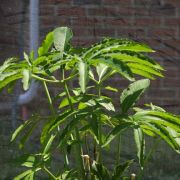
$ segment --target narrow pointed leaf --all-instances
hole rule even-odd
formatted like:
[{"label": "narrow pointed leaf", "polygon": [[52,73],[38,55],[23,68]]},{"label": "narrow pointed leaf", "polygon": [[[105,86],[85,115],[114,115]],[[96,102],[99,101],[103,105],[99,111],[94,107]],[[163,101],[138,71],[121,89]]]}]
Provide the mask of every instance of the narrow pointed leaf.
[{"label": "narrow pointed leaf", "polygon": [[102,77],[105,75],[108,69],[108,68],[109,67],[104,64],[99,63],[96,67],[96,70],[99,77],[99,81],[101,81]]},{"label": "narrow pointed leaf", "polygon": [[51,32],[47,34],[46,37],[41,46],[38,50],[38,55],[41,56],[42,56],[48,53],[49,50],[52,45],[53,41],[53,32]]},{"label": "narrow pointed leaf", "polygon": [[139,163],[141,167],[142,170],[144,166],[145,152],[145,141],[143,131],[142,132],[141,128],[137,127],[139,128],[135,128],[134,131],[134,135],[137,151],[137,156],[139,160]]},{"label": "narrow pointed leaf", "polygon": [[27,69],[24,69],[23,72],[23,79],[22,77],[23,88],[25,91],[29,89],[30,73],[31,72]]},{"label": "narrow pointed leaf", "polygon": [[79,84],[81,88],[82,93],[85,93],[86,91],[86,87],[88,80],[88,66],[86,62],[81,61],[78,63],[79,77]]},{"label": "narrow pointed leaf", "polygon": [[121,133],[131,127],[132,127],[132,123],[130,122],[123,122],[122,124],[118,125],[108,134],[102,147],[104,147],[108,145],[111,141]]},{"label": "narrow pointed leaf", "polygon": [[129,85],[129,87],[123,91],[120,97],[121,108],[123,113],[126,113],[130,107],[132,107],[135,103],[140,97],[149,86],[150,82],[148,79],[142,79],[144,80],[139,80]]}]

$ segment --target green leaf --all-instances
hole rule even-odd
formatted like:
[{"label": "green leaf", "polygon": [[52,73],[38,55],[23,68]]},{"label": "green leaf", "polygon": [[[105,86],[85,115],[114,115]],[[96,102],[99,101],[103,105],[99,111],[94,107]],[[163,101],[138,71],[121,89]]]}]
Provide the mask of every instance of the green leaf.
[{"label": "green leaf", "polygon": [[28,55],[24,52],[24,58],[28,64],[30,67],[31,65],[31,63]]},{"label": "green leaf", "polygon": [[0,82],[0,89],[1,89],[5,87],[10,83],[18,79],[22,78],[22,74],[20,73],[13,73],[13,75],[11,74],[12,75],[8,75],[8,77],[7,77],[1,81]]},{"label": "green leaf", "polygon": [[100,82],[102,78],[106,73],[108,69],[108,66],[104,64],[100,63],[96,66],[96,70],[99,77],[99,82]]},{"label": "green leaf", "polygon": [[24,161],[20,164],[23,166],[32,168],[34,166],[36,158],[34,158],[36,157],[32,155],[29,155],[22,157],[22,161],[24,157]]},{"label": "green leaf", "polygon": [[15,131],[12,136],[11,138],[11,142],[14,141],[21,131],[22,132],[30,123],[30,121],[25,121],[25,123],[20,125]]},{"label": "green leaf", "polygon": [[156,123],[145,123],[146,125],[145,127],[143,124],[142,128],[144,128],[150,130],[156,134],[158,135],[172,147],[176,152],[180,153],[180,144],[177,143],[179,142],[177,142],[175,137],[172,136],[172,132],[171,132],[170,128],[167,128],[163,126]]},{"label": "green leaf", "polygon": [[71,111],[70,111],[66,111],[68,112],[65,112],[61,114],[56,118],[52,119],[53,118],[49,119],[49,123],[48,121],[43,128],[41,135],[40,141],[42,142],[40,143],[44,143],[49,133],[56,128],[62,123],[72,116],[72,115],[76,113]]},{"label": "green leaf", "polygon": [[79,84],[81,88],[82,93],[85,93],[86,91],[86,87],[88,80],[88,66],[86,62],[80,61],[78,64],[79,78]]},{"label": "green leaf", "polygon": [[135,103],[149,86],[150,82],[148,79],[142,79],[144,80],[139,80],[129,85],[129,87],[123,91],[120,97],[121,108],[123,113],[126,113],[130,107],[132,107]]},{"label": "green leaf", "polygon": [[56,28],[53,32],[54,32],[54,45],[56,49],[57,50],[61,52],[62,53],[64,52],[71,39],[73,35],[71,29],[67,27],[58,27],[60,28]]},{"label": "green leaf", "polygon": [[131,127],[132,127],[132,123],[130,122],[125,122],[121,123],[120,125],[118,125],[114,128],[113,129],[107,136],[103,145],[101,146],[103,147],[107,146],[114,138],[124,131]]},{"label": "green leaf", "polygon": [[135,80],[134,79],[133,75],[129,67],[124,63],[118,60],[110,58],[107,59],[103,58],[100,58],[96,59],[92,59],[88,62],[91,64],[95,64],[96,65],[98,63],[104,64],[109,67],[111,68],[122,75],[122,76],[131,81]]},{"label": "green leaf", "polygon": [[139,160],[139,163],[141,167],[142,170],[144,167],[145,151],[145,141],[143,131],[142,132],[141,128],[137,127],[138,128],[134,128],[134,135],[137,151],[137,156]]},{"label": "green leaf", "polygon": [[25,91],[29,89],[30,73],[31,72],[27,69],[24,69],[23,72],[23,79],[22,77],[23,88]]},{"label": "green leaf", "polygon": [[63,142],[64,141],[65,141],[67,137],[71,134],[72,134],[72,132],[75,128],[78,123],[80,123],[80,121],[86,117],[89,113],[89,111],[82,109],[84,110],[79,110],[73,118],[66,126],[63,130],[60,136],[59,137],[60,141],[59,146],[61,146]]},{"label": "green leaf", "polygon": [[118,89],[110,86],[106,86],[105,89],[110,91],[117,92],[118,92]]},{"label": "green leaf", "polygon": [[107,168],[102,165],[103,164],[98,163],[95,161],[93,161],[92,168],[93,173],[97,176],[99,180],[109,180],[110,178],[109,172],[108,172]]},{"label": "green leaf", "polygon": [[109,111],[114,111],[115,113],[115,109],[114,106],[110,100],[106,98],[102,98],[104,97],[102,96],[99,98],[95,100],[99,103],[97,104],[99,104],[105,108]]},{"label": "green leaf", "polygon": [[39,121],[36,121],[32,122],[32,123],[28,130],[27,129],[27,133],[26,131],[25,133],[20,140],[19,147],[21,150],[23,148],[25,143],[29,137],[30,137],[38,122]]},{"label": "green leaf", "polygon": [[116,180],[120,179],[125,172],[133,162],[133,160],[129,160],[129,161],[124,162],[126,163],[120,164],[119,165],[115,167],[114,172],[113,170],[112,180]]},{"label": "green leaf", "polygon": [[4,64],[0,66],[0,73],[2,73],[10,67],[15,64],[14,62],[18,59],[11,57],[13,58],[9,58],[3,63]]},{"label": "green leaf", "polygon": [[14,178],[14,180],[20,180],[24,179],[27,175],[29,175],[33,173],[33,170],[30,169],[30,170],[25,171]]},{"label": "green leaf", "polygon": [[[67,97],[65,98],[61,101],[61,102],[59,106],[59,108],[61,108],[65,107],[69,105],[69,101]],[[78,103],[78,100],[74,99],[76,98],[72,96],[70,98],[72,104]]]},{"label": "green leaf", "polygon": [[138,69],[143,71],[141,72],[145,72],[151,74],[152,76],[157,75],[155,76],[163,77],[162,73],[158,70],[152,68],[142,64],[130,63],[126,64],[131,68],[129,69]]},{"label": "green leaf", "polygon": [[53,32],[49,32],[46,36],[46,37],[41,46],[38,50],[38,55],[41,56],[46,55],[47,54],[49,50],[52,45],[54,39],[53,38]]},{"label": "green leaf", "polygon": [[49,151],[54,140],[56,136],[57,135],[54,135],[52,134],[47,142],[44,146],[43,150],[43,154],[47,154]]},{"label": "green leaf", "polygon": [[163,68],[157,63],[155,61],[144,55],[139,53],[129,51],[125,51],[123,52],[113,53],[109,53],[102,55],[106,57],[111,57],[122,61],[128,63],[132,63],[144,65],[151,68],[159,70],[163,70]]}]

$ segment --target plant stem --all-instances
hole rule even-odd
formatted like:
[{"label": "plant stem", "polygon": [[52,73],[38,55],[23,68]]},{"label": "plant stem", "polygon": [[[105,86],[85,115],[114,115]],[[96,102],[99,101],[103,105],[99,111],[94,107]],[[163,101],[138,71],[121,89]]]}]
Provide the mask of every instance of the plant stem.
[{"label": "plant stem", "polygon": [[48,173],[49,175],[52,179],[57,180],[57,178],[44,166],[43,168],[46,173],[47,171],[47,175]]},{"label": "plant stem", "polygon": [[119,135],[118,138],[118,145],[117,149],[118,147],[117,151],[116,164],[117,167],[120,163],[121,147],[121,135]]},{"label": "plant stem", "polygon": [[52,99],[51,99],[49,91],[47,85],[45,81],[43,81],[43,83],[45,90],[48,100],[50,108],[51,111],[54,117],[55,117],[55,111],[52,103]]},{"label": "plant stem", "polygon": [[[80,141],[80,135],[77,127],[75,127],[75,134],[76,138],[79,143],[76,146],[76,155],[78,166],[79,166],[80,176],[82,176],[82,179],[85,179],[85,173],[83,164],[83,160],[81,155],[83,154],[82,151],[80,143],[79,145]],[[65,90],[68,100],[71,110],[74,111],[74,109],[73,105],[71,101],[71,97],[69,91],[66,81],[64,81],[64,86]],[[65,79],[64,68],[62,71],[63,76],[63,80]]]},{"label": "plant stem", "polygon": [[[98,124],[99,138],[98,152],[97,157],[97,162],[101,163],[102,159],[102,151],[101,147],[102,143],[102,129],[101,118],[99,114],[98,120]],[[98,84],[98,96],[100,99],[101,93],[101,84]]]}]

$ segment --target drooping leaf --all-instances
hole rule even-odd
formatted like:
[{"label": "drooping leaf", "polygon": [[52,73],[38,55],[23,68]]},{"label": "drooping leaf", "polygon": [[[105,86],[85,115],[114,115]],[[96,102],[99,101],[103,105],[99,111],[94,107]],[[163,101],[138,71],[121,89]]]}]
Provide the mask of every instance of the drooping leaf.
[{"label": "drooping leaf", "polygon": [[145,151],[145,141],[143,132],[140,127],[136,127],[138,128],[134,128],[134,135],[137,151],[137,156],[139,160],[139,163],[141,167],[142,170],[144,167]]},{"label": "drooping leaf", "polygon": [[149,130],[150,130],[154,133],[158,135],[172,147],[176,152],[180,153],[180,144],[177,143],[179,142],[175,140],[177,139],[173,137],[171,132],[170,128],[167,128],[163,126],[156,123],[146,123],[145,122],[146,126],[144,125],[141,127]]},{"label": "drooping leaf", "polygon": [[142,79],[144,80],[139,80],[129,85],[129,87],[123,91],[120,97],[121,108],[123,113],[126,113],[130,107],[132,107],[135,103],[149,86],[150,82],[148,79]]},{"label": "drooping leaf", "polygon": [[135,52],[127,51],[123,51],[125,52],[111,53],[103,54],[103,56],[107,57],[111,57],[122,61],[128,63],[133,63],[141,65],[145,65],[150,68],[158,70],[164,70],[160,65],[153,60],[149,58],[149,57],[139,53]]},{"label": "drooping leaf", "polygon": [[54,45],[56,49],[57,50],[61,52],[62,53],[63,53],[69,43],[69,42],[71,39],[73,35],[71,29],[67,27],[58,27],[60,28],[56,28],[53,32],[54,32]]},{"label": "drooping leaf", "polygon": [[1,81],[0,82],[0,89],[4,88],[5,87],[10,83],[18,79],[22,78],[22,73],[14,73],[14,74],[7,77]]},{"label": "drooping leaf", "polygon": [[88,80],[88,66],[86,62],[80,61],[78,64],[79,78],[79,84],[81,88],[82,93],[85,93],[86,91],[86,87]]},{"label": "drooping leaf", "polygon": [[31,72],[27,69],[24,69],[23,72],[23,79],[22,77],[23,88],[25,91],[29,89],[30,73]]}]

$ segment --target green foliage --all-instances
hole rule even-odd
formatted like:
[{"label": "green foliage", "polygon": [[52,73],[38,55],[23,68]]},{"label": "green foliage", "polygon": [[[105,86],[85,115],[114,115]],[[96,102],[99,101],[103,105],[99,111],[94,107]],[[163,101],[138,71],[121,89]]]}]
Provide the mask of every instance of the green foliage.
[{"label": "green foliage", "polygon": [[[27,155],[20,158],[20,165],[24,166],[28,169],[15,177],[16,180],[21,179],[32,179],[36,178],[38,172],[46,173],[50,179],[93,179],[91,180],[99,179],[106,180],[128,179],[129,175],[126,171],[133,162],[132,160],[123,163],[119,162],[120,150],[119,144],[116,157],[111,157],[116,161],[113,172],[108,169],[108,165],[104,164],[104,156],[103,151],[108,150],[112,141],[119,138],[124,131],[129,130],[133,130],[137,153],[138,162],[142,171],[147,160],[145,149],[145,139],[146,135],[153,137],[160,137],[177,152],[180,153],[180,117],[167,112],[162,108],[152,104],[148,105],[143,109],[135,106],[137,102],[150,84],[150,79],[155,79],[156,76],[163,77],[162,73],[163,69],[159,64],[147,56],[148,52],[155,52],[148,46],[131,40],[106,38],[100,42],[93,45],[87,48],[74,48],[70,43],[72,36],[72,30],[66,27],[59,27],[48,34],[38,50],[38,57],[34,59],[34,52],[29,54],[24,53],[24,60],[20,61],[15,58],[8,58],[0,68],[0,90],[8,86],[12,88],[15,81],[22,78],[24,90],[28,90],[30,84],[33,79],[42,83],[44,87],[52,114],[44,119],[43,115],[33,116],[24,123],[19,126],[13,134],[11,141],[17,140],[21,149],[25,147],[30,135],[35,132],[38,125],[42,128],[40,135],[40,145],[41,147],[37,153]],[[119,74],[131,83],[122,91],[110,86],[105,86],[104,82],[109,81],[114,74]],[[56,173],[51,164],[54,159],[54,152],[60,153],[64,158],[64,164],[60,164],[59,169]],[[115,99],[101,94],[112,91],[120,96],[120,109],[114,106]],[[48,85],[53,83],[58,86],[62,91],[52,98],[48,89]],[[79,87],[73,85],[73,81],[79,81]],[[61,103],[56,108],[57,101]],[[76,162],[72,163],[72,156]],[[138,80],[141,77],[149,78]]]}]

